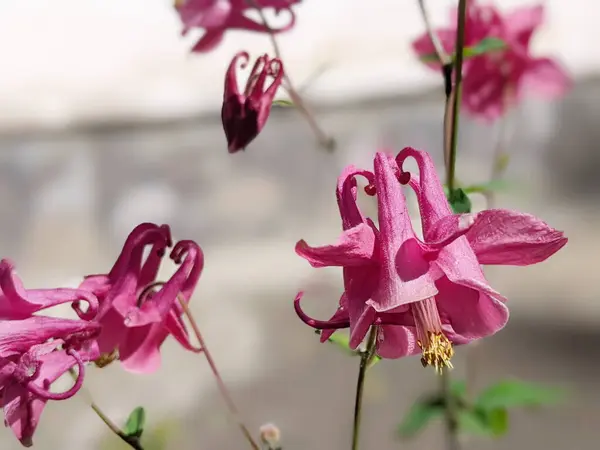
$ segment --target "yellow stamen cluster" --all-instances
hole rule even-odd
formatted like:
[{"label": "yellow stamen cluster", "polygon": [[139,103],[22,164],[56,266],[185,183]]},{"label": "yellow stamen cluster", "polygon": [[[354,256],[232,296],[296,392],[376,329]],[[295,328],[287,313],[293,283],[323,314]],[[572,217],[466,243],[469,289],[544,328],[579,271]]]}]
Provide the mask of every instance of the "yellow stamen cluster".
[{"label": "yellow stamen cluster", "polygon": [[441,332],[427,332],[427,343],[424,345],[420,340],[416,342],[422,350],[422,355],[421,362],[423,367],[434,366],[436,372],[441,372],[443,368],[454,368],[450,361],[450,360],[454,354],[454,351],[451,343],[447,337]]},{"label": "yellow stamen cluster", "polygon": [[119,353],[117,349],[115,349],[111,352],[102,354],[98,359],[94,360],[94,364],[99,368],[103,368],[107,366],[119,358]]}]

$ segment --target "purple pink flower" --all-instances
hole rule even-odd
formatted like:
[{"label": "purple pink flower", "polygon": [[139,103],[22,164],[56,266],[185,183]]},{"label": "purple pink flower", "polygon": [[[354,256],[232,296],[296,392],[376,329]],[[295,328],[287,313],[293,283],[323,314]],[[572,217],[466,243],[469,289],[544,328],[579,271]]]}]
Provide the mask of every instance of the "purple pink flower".
[{"label": "purple pink flower", "polygon": [[[165,339],[171,334],[185,349],[199,351],[190,342],[183,318],[183,311],[179,301],[189,302],[203,268],[203,253],[195,242],[187,240],[179,241],[173,248],[169,256],[179,267],[167,282],[157,282],[156,277],[167,248],[172,245],[169,226],[144,223],[135,228],[129,235],[117,260],[108,274],[86,276],[79,288],[91,292],[98,297],[100,305],[97,319],[103,328],[96,342],[102,355],[117,355],[126,371],[148,373],[157,370],[160,365],[160,348]],[[145,249],[150,251],[144,260]]]},{"label": "purple pink flower", "polygon": [[[300,0],[181,0],[174,3],[183,25],[182,34],[186,34],[193,28],[203,28],[205,32],[192,49],[193,52],[208,52],[214,49],[222,40],[227,30],[235,29],[265,33],[279,33],[292,29],[295,23],[295,15],[291,7]],[[277,14],[284,10],[289,13],[290,19],[288,23],[281,27],[273,28],[267,27],[263,22],[257,22],[246,16],[246,11],[258,8],[265,9],[272,8]]]},{"label": "purple pink flower", "polygon": [[[232,60],[225,76],[224,96],[221,114],[222,122],[228,145],[229,152],[234,153],[245,148],[261,131],[268,119],[275,94],[282,82],[284,71],[281,61],[276,58],[270,59],[266,54],[259,57],[254,64],[243,93],[240,93],[237,78],[237,63],[242,60],[241,67],[245,68],[249,59],[248,52],[239,52]],[[269,86],[265,86],[268,76],[274,79]]]},{"label": "purple pink flower", "polygon": [[[505,48],[468,59],[464,62],[462,99],[464,107],[469,113],[487,120],[493,120],[503,115],[508,107],[520,101],[526,92],[530,90],[546,98],[562,97],[572,84],[569,75],[561,65],[551,58],[532,56],[530,48],[531,39],[536,30],[543,22],[543,5],[521,7],[504,15],[494,6],[480,3],[475,0],[468,1],[465,31],[465,47],[475,46],[486,38],[497,38],[504,42]],[[456,36],[456,8],[451,15],[451,26],[435,30],[446,52],[450,53],[454,51]],[[420,56],[428,55],[434,53],[434,48],[428,35],[424,34],[413,42],[413,47]],[[438,69],[440,65],[432,64],[430,66]]]},{"label": "purple pink flower", "polygon": [[[326,340],[333,330],[350,327],[350,347],[354,349],[360,344],[371,326],[377,326],[377,353],[384,358],[396,358],[421,352],[423,365],[432,365],[437,369],[449,366],[454,344],[463,344],[495,333],[505,325],[508,319],[506,299],[490,287],[479,264],[528,265],[543,261],[564,246],[568,240],[561,233],[534,216],[504,209],[493,209],[474,214],[453,214],[445,196],[431,159],[427,153],[405,147],[396,158],[384,152],[375,153],[374,172],[348,167],[338,180],[337,197],[343,232],[336,244],[312,248],[303,239],[296,244],[296,252],[314,267],[338,266],[343,268],[344,289],[338,309],[329,321],[311,319],[300,307],[301,292],[295,300],[295,310],[304,322],[315,328],[323,330],[322,340]],[[364,216],[357,205],[357,175],[367,179],[366,193],[377,196],[378,224]],[[417,194],[424,236],[417,237],[410,220],[402,184],[408,184]],[[410,156],[418,162],[419,175],[403,171],[403,163]]]},{"label": "purple pink flower", "polygon": [[[6,424],[24,446],[31,446],[33,436],[47,401],[68,399],[77,393],[83,383],[86,363],[98,357],[94,341],[100,331],[100,324],[93,320],[98,308],[98,302],[93,294],[78,289],[25,289],[15,272],[13,263],[3,259],[0,263],[0,406],[3,410]],[[70,302],[82,319],[65,319],[31,314],[41,312],[50,307]],[[73,386],[65,391],[57,393],[50,390],[52,383],[75,366],[78,368]],[[85,312],[81,308],[81,301],[88,303]]]}]

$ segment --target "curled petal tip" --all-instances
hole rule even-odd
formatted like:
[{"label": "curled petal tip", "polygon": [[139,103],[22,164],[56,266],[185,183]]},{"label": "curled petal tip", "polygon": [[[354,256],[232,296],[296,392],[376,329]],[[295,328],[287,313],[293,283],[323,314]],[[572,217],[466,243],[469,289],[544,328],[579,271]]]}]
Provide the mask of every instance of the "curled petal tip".
[{"label": "curled petal tip", "polygon": [[300,301],[304,293],[302,290],[297,295],[294,301],[294,307],[295,311],[301,320],[306,324],[316,329],[321,330],[325,330],[347,328],[350,326],[349,320],[325,321],[314,319],[307,315],[302,309],[300,305]]}]

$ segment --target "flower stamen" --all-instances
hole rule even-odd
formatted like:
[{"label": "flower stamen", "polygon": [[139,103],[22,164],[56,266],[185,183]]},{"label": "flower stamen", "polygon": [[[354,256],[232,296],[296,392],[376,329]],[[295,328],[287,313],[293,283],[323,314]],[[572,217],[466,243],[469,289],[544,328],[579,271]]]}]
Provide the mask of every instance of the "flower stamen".
[{"label": "flower stamen", "polygon": [[453,367],[450,361],[454,353],[452,344],[443,332],[442,325],[434,296],[424,300],[412,303],[411,308],[413,315],[417,332],[417,344],[422,351],[422,355],[421,362],[424,367],[433,366],[437,372],[441,372],[445,367],[452,369]]}]

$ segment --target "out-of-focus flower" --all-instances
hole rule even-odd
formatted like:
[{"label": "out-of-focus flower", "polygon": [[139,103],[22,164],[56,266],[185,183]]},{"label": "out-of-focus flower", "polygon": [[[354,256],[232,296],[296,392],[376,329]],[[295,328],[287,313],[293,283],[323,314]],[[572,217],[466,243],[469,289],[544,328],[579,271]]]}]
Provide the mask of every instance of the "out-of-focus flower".
[{"label": "out-of-focus flower", "polygon": [[[266,54],[259,57],[254,64],[243,93],[240,93],[237,78],[237,67],[238,61],[242,60],[241,67],[245,68],[249,59],[248,52],[241,52],[233,57],[225,76],[224,97],[221,115],[229,152],[234,153],[245,148],[261,131],[268,119],[275,94],[282,82],[284,71],[281,61],[276,58],[270,59]],[[268,77],[272,77],[273,81],[266,88],[265,85]]]},{"label": "out-of-focus flower", "polygon": [[[82,386],[85,371],[84,364],[98,356],[90,342],[99,334],[100,325],[94,321],[64,319],[41,316],[33,316],[19,320],[0,320],[0,406],[4,412],[5,422],[24,446],[31,446],[34,433],[47,400],[65,400],[75,395]],[[50,390],[52,383],[74,366],[78,366],[78,376],[73,386],[65,392],[57,393]]]},{"label": "out-of-focus flower", "polygon": [[[542,261],[558,251],[567,241],[562,234],[535,217],[507,210],[490,210],[475,214],[452,214],[431,160],[426,153],[406,148],[395,158],[380,151],[375,155],[374,173],[347,168],[338,182],[338,198],[344,231],[337,244],[321,247],[310,247],[303,241],[297,242],[296,251],[314,267],[339,266],[344,268],[344,293],[337,312],[329,321],[318,321],[307,316],[300,307],[301,292],[296,298],[295,308],[302,321],[318,329],[329,330],[350,327],[350,347],[355,349],[364,338],[370,326],[378,326],[377,351],[381,357],[396,358],[422,352],[422,363],[437,368],[451,367],[452,343],[461,344],[495,333],[509,320],[504,298],[488,286],[479,264],[503,264],[526,265]],[[362,215],[356,204],[356,174],[368,179],[367,193],[377,196],[378,226]],[[418,238],[413,230],[401,185],[410,183],[418,198],[423,226],[424,239]],[[402,163],[411,155],[419,164],[420,176],[402,171]]]},{"label": "out-of-focus flower", "polygon": [[[180,16],[183,26],[182,35],[187,34],[192,28],[202,28],[206,31],[192,49],[193,52],[208,52],[216,47],[223,39],[226,30],[235,29],[266,33],[280,33],[291,29],[295,23],[295,15],[291,7],[300,0],[177,0],[174,5]],[[272,8],[277,13],[287,11],[290,16],[289,22],[281,27],[271,28],[246,16],[245,12],[258,8],[265,9]]]},{"label": "out-of-focus flower", "polygon": [[[165,284],[155,280],[167,247],[172,245],[170,231],[167,225],[160,226],[149,223],[143,223],[135,228],[127,238],[122,251],[110,272],[105,275],[92,275],[85,278],[79,288],[94,293],[100,301],[98,320],[103,327],[97,343],[103,358],[99,358],[99,366],[104,365],[112,359],[106,355],[117,355],[124,368],[129,371],[147,373],[155,371],[160,365],[160,347],[168,335],[172,335],[185,349],[199,351],[190,343],[179,299],[188,303],[203,269],[203,253],[195,242],[186,240],[178,242],[171,251],[170,258],[180,266]],[[147,247],[151,248],[144,262],[143,254]]]},{"label": "out-of-focus flower", "polygon": [[[530,42],[533,34],[543,21],[543,5],[521,7],[505,15],[492,5],[483,5],[474,0],[468,1],[465,31],[465,46],[474,46],[486,38],[499,38],[506,44],[505,49],[476,56],[464,61],[463,70],[463,104],[468,112],[488,120],[494,120],[501,116],[509,106],[520,101],[528,89],[546,98],[555,98],[563,95],[572,84],[570,77],[564,69],[554,60],[546,57],[534,57],[530,50]],[[456,35],[456,8],[451,14],[452,26],[435,31],[439,37],[445,50],[451,54],[454,50]],[[421,56],[433,53],[434,48],[428,35],[425,34],[413,42],[413,48]]]}]

